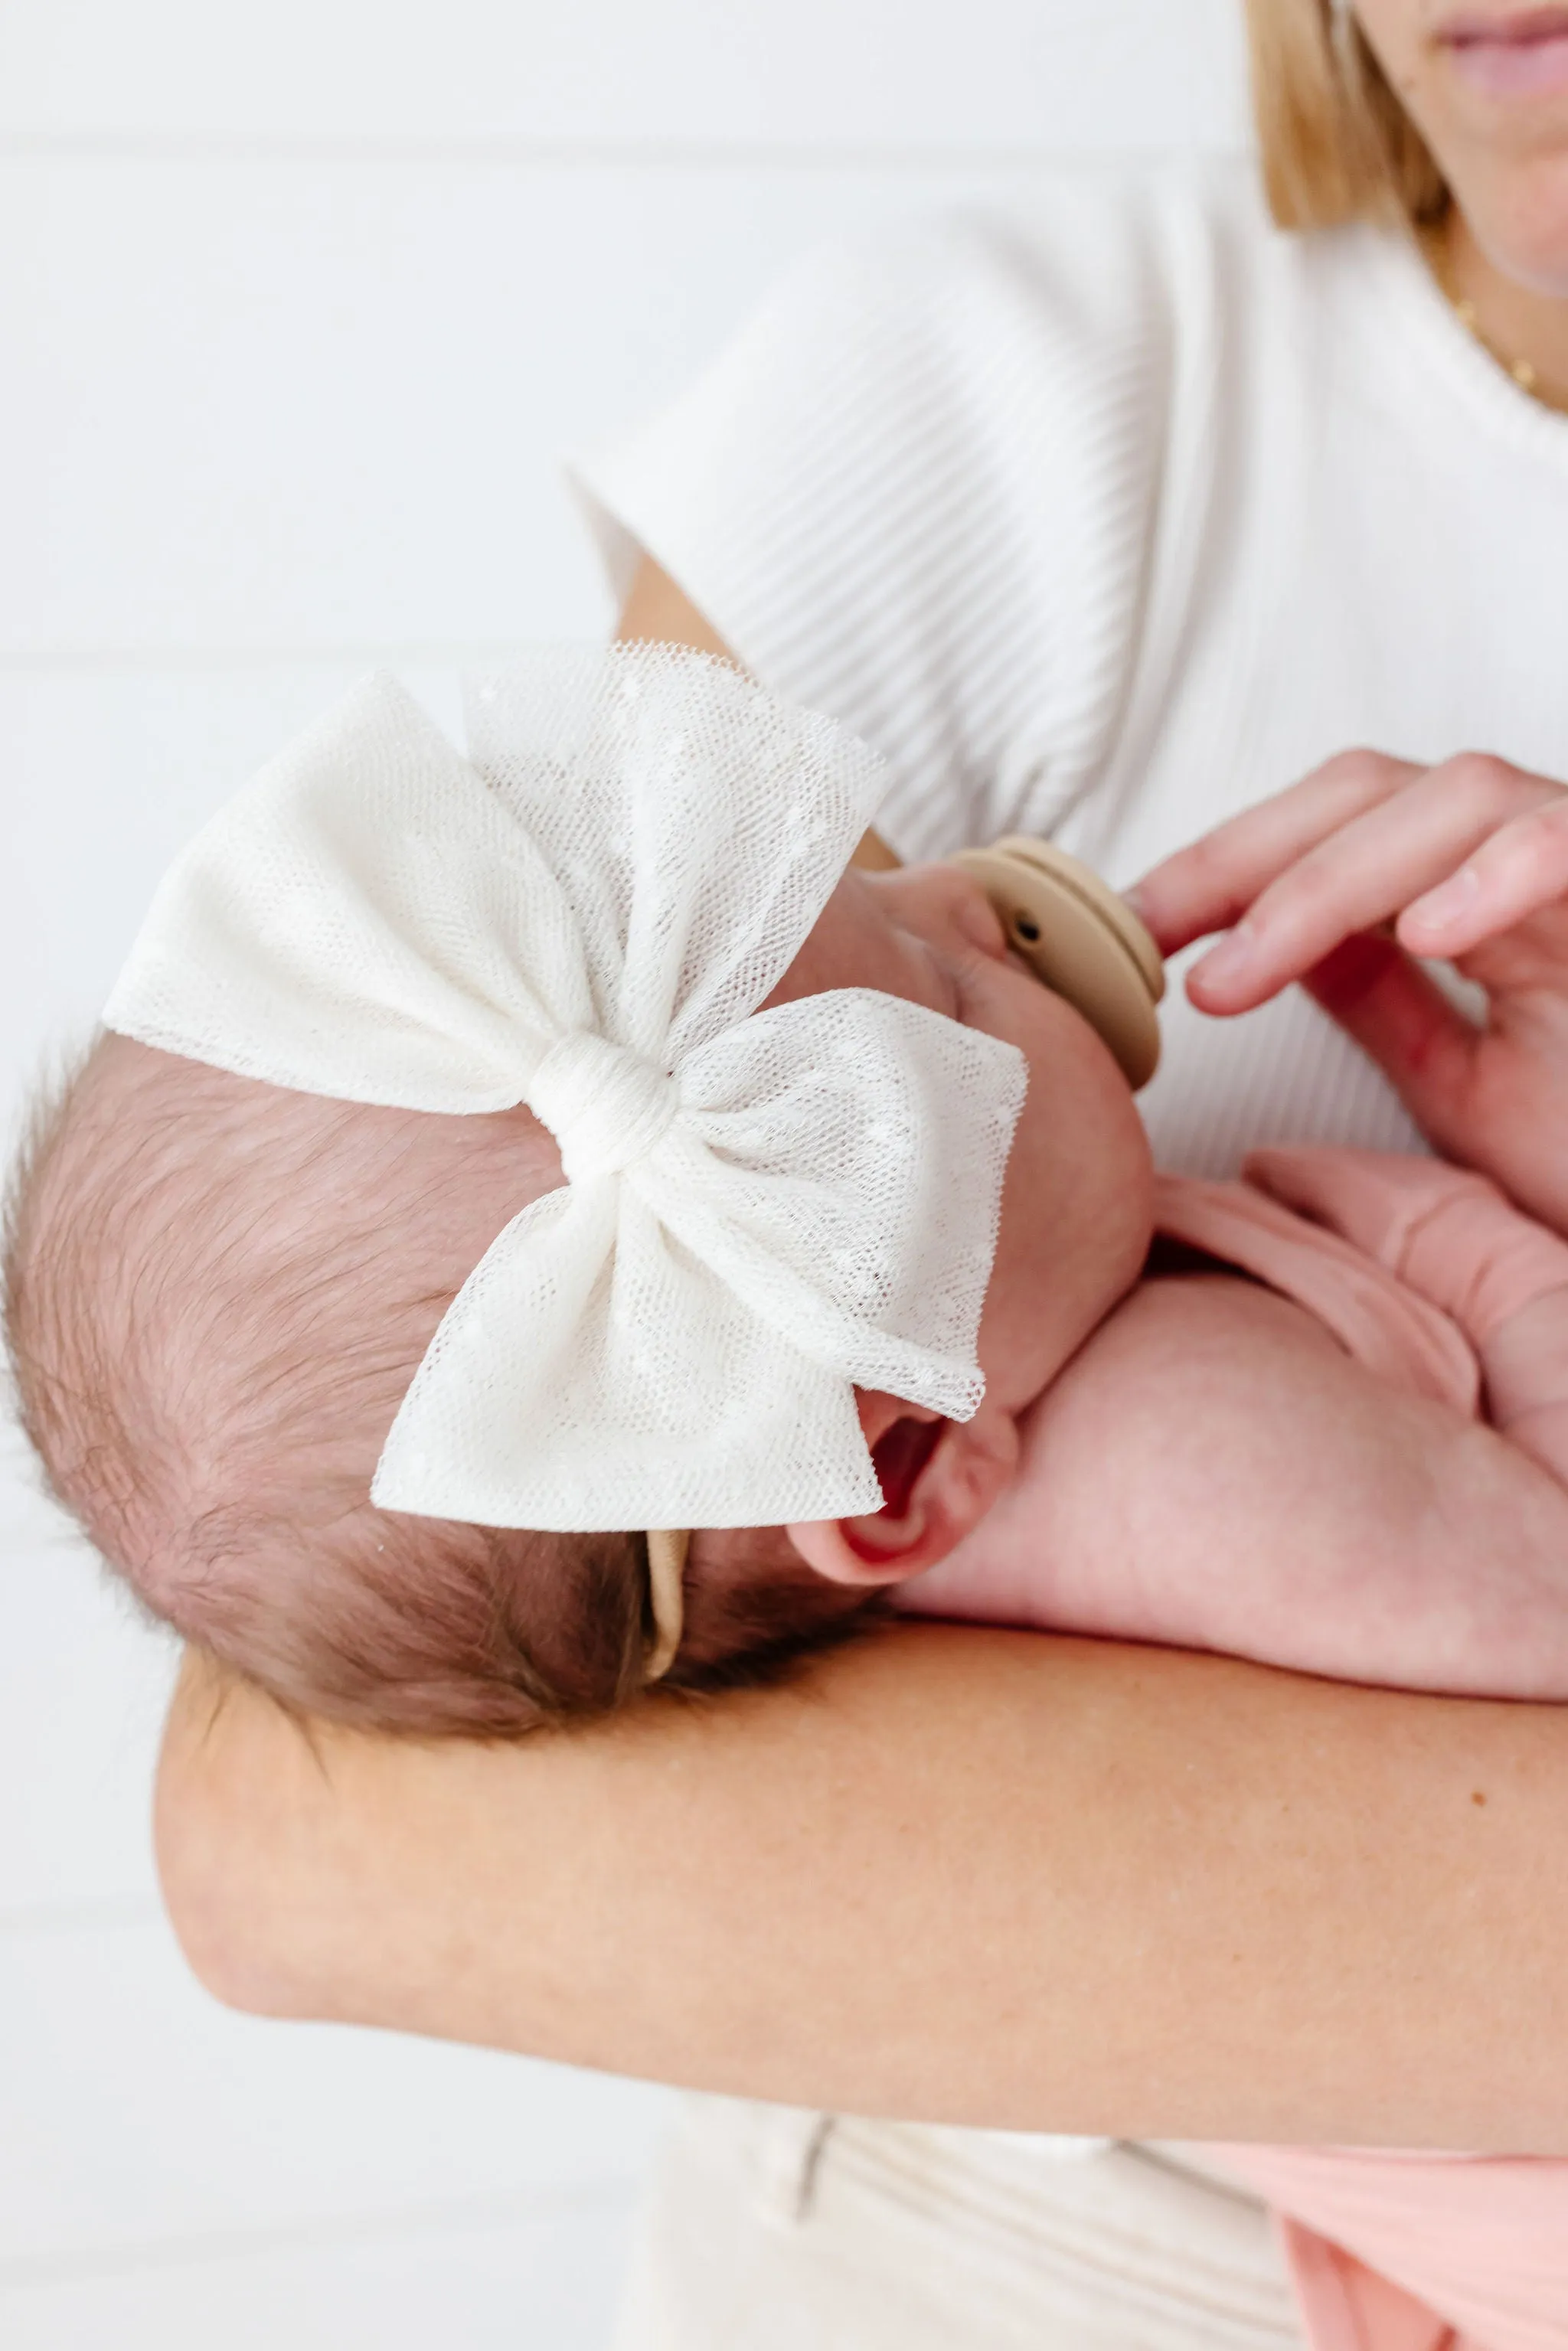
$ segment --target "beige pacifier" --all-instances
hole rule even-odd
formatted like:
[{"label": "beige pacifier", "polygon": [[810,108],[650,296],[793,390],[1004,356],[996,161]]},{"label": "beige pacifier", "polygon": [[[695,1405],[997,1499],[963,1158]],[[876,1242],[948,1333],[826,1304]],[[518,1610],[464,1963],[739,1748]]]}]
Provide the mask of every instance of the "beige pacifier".
[{"label": "beige pacifier", "polygon": [[1010,835],[987,849],[962,851],[949,860],[978,879],[1004,926],[1009,945],[1042,982],[1076,1008],[1106,1043],[1134,1092],[1149,1081],[1159,1061],[1160,1032],[1155,1008],[1166,991],[1163,961],[1153,938],[1133,910],[1088,867],[1052,843]]}]

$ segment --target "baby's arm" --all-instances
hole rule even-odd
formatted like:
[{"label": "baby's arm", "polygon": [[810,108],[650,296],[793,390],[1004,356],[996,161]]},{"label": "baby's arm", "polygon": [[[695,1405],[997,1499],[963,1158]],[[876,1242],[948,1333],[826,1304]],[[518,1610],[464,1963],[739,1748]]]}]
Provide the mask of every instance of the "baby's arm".
[{"label": "baby's arm", "polygon": [[1032,1410],[1017,1483],[953,1559],[899,1594],[912,1610],[1208,1648],[1340,1677],[1457,1693],[1537,1698],[1568,1698],[1568,1491],[1546,1468],[1493,1429],[1438,1403],[1392,1388],[1352,1359],[1304,1309],[1260,1286],[1218,1272],[1145,1280],[1099,1331]]}]

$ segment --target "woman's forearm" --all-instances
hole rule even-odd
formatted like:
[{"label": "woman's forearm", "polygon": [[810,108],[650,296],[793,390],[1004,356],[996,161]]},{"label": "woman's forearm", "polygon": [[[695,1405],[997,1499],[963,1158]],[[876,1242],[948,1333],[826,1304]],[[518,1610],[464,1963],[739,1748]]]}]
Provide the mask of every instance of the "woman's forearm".
[{"label": "woman's forearm", "polygon": [[1176,1653],[930,1625],[900,1629],[819,1663],[799,1687],[695,1706],[653,1702],[605,1729],[506,1746],[402,1744],[317,1727],[308,1740],[264,1698],[232,1690],[215,1712],[204,1668],[189,1667],[170,1727],[160,1795],[161,1847],[171,1908],[195,1965],[222,1997],[273,2013],[357,2020],[782,2101],[986,2125],[1134,2135],[1322,2140],[1568,2152],[1568,1710],[1392,1696]]}]

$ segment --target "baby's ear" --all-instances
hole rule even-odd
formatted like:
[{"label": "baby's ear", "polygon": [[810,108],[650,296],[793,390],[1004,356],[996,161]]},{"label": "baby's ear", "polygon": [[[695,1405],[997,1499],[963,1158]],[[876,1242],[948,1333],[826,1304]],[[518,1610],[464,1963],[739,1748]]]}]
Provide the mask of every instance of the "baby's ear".
[{"label": "baby's ear", "polygon": [[1014,1417],[982,1405],[970,1422],[952,1422],[884,1395],[861,1394],[861,1417],[885,1499],[881,1511],[863,1517],[794,1524],[786,1531],[798,1554],[820,1574],[837,1583],[865,1585],[889,1584],[918,1575],[947,1557],[981,1520],[1015,1472],[1019,1438]]}]

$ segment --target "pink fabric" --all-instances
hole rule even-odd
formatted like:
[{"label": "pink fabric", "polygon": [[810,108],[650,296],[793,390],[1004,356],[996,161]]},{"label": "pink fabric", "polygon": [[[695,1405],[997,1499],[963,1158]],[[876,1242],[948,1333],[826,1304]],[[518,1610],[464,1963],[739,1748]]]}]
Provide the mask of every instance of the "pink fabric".
[{"label": "pink fabric", "polygon": [[[1250,1183],[1216,1183],[1162,1176],[1156,1179],[1155,1218],[1159,1232],[1238,1267],[1303,1306],[1330,1330],[1347,1353],[1392,1384],[1449,1405],[1469,1417],[1478,1412],[1481,1377],[1474,1351],[1448,1315],[1389,1273],[1364,1251],[1304,1218]],[[1276,1161],[1310,1156],[1276,1153]]]},{"label": "pink fabric", "polygon": [[1551,2160],[1425,2158],[1346,2150],[1228,2147],[1206,2148],[1206,2155],[1284,2214],[1282,2233],[1309,2340],[1320,2351],[1562,2351],[1568,2339],[1568,2164]]},{"label": "pink fabric", "polygon": [[1436,1163],[1354,1151],[1258,1151],[1247,1162],[1248,1181],[1368,1252],[1395,1277],[1454,1318],[1482,1353],[1488,1419],[1560,1476],[1568,1461],[1568,1313],[1560,1310],[1568,1281],[1568,1242],[1519,1212],[1483,1176]]},{"label": "pink fabric", "polygon": [[[1568,1320],[1558,1295],[1568,1287],[1568,1243],[1522,1216],[1485,1179],[1438,1163],[1336,1150],[1270,1150],[1250,1156],[1242,1185],[1161,1179],[1155,1217],[1162,1232],[1240,1268],[1312,1311],[1352,1354],[1390,1383],[1479,1416],[1483,1378],[1490,1419],[1561,1473],[1568,1450]],[[1275,2208],[1306,2334],[1315,2351],[1563,2351],[1568,2345],[1568,2162],[1225,2146],[1203,2152]]]},{"label": "pink fabric", "polygon": [[1481,1345],[1495,1340],[1504,1323],[1543,1295],[1568,1285],[1568,1242],[1520,1211],[1484,1176],[1437,1162],[1347,1149],[1289,1150],[1256,1150],[1246,1162],[1244,1189],[1259,1187],[1318,1227],[1330,1227],[1394,1275],[1457,1318]]}]

